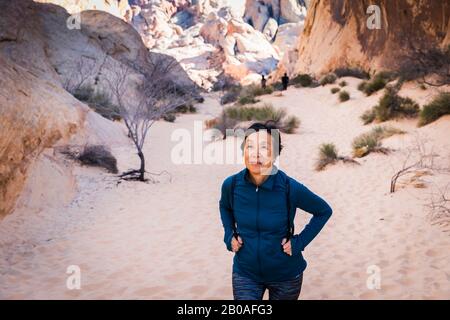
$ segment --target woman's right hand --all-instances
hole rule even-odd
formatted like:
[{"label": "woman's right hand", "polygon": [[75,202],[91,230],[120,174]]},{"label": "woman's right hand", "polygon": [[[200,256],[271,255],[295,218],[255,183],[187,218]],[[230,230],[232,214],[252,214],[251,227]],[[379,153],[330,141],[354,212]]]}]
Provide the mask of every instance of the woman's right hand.
[{"label": "woman's right hand", "polygon": [[233,253],[234,252],[238,252],[243,244],[242,238],[239,236],[238,235],[236,240],[236,237],[232,237],[231,244]]}]

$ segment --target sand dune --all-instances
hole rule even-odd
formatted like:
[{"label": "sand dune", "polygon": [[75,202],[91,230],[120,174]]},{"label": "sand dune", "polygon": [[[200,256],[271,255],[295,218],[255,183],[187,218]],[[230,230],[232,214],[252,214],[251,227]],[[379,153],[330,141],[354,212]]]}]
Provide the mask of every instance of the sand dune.
[{"label": "sand dune", "polygon": [[[208,120],[222,109],[212,94],[200,105],[198,114],[180,116],[175,123],[157,122],[150,133],[145,150],[149,172],[169,171],[171,177],[165,174],[156,177],[160,183],[117,182],[115,177],[100,170],[70,164],[48,150],[63,169],[71,170],[73,179],[54,187],[68,197],[68,202],[45,196],[32,207],[20,206],[0,223],[0,299],[30,298],[35,299],[231,299],[231,253],[227,252],[222,241],[223,234],[218,209],[220,186],[224,178],[240,169],[241,165],[176,165],[171,162],[170,154],[173,146],[170,136],[175,128],[184,128],[192,132],[194,120]],[[407,186],[389,195],[390,178],[402,161],[401,152],[411,144],[416,133],[428,138],[440,156],[437,161],[448,164],[450,159],[450,117],[446,116],[434,123],[419,129],[412,120],[389,121],[394,126],[407,131],[406,135],[397,135],[385,140],[383,144],[399,150],[391,155],[371,154],[360,160],[361,166],[338,164],[318,173],[314,169],[319,143],[334,142],[342,154],[350,155],[352,138],[372,127],[362,125],[358,115],[375,104],[381,93],[365,98],[356,88],[358,79],[346,78],[352,99],[342,104],[329,91],[330,86],[304,89],[289,88],[281,97],[265,96],[261,98],[296,115],[303,121],[297,134],[282,135],[284,146],[280,167],[326,199],[334,209],[333,217],[323,231],[308,247],[304,253],[309,265],[305,273],[301,299],[450,299],[450,240],[448,228],[431,224],[424,205],[433,186],[448,183],[449,175],[428,176],[426,190]],[[138,159],[131,145],[116,145],[112,151],[117,156],[120,171],[137,166]],[[78,265],[81,271],[81,290],[68,290],[66,269],[71,265]],[[371,289],[366,286],[370,265],[380,269],[381,289]],[[298,210],[295,230],[300,230],[310,216]],[[423,103],[428,94],[408,87],[409,95]],[[55,179],[41,179],[42,189],[47,190]]]}]

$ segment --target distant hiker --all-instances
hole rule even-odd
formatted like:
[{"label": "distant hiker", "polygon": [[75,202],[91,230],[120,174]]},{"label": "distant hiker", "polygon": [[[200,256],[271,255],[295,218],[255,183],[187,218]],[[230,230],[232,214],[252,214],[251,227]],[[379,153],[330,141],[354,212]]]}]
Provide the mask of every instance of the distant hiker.
[{"label": "distant hiker", "polygon": [[284,90],[286,90],[289,82],[289,76],[288,78],[287,73],[284,73],[283,77],[281,78],[283,89]]},{"label": "distant hiker", "polygon": [[266,84],[267,80],[265,78],[263,74],[262,77],[261,82],[261,86],[264,90],[266,88]]},{"label": "distant hiker", "polygon": [[[228,251],[234,252],[232,275],[231,279],[234,300],[263,300],[264,291],[269,290],[269,300],[297,300],[300,294],[303,280],[303,272],[307,265],[302,253],[322,229],[332,214],[332,209],[326,201],[301,182],[289,176],[274,164],[282,149],[279,129],[269,122],[263,123],[255,123],[247,129],[241,147],[244,154],[245,168],[225,179],[222,184],[219,205],[220,214],[224,230],[224,242]],[[297,208],[312,214],[309,222],[299,233],[294,233],[294,220]]]}]

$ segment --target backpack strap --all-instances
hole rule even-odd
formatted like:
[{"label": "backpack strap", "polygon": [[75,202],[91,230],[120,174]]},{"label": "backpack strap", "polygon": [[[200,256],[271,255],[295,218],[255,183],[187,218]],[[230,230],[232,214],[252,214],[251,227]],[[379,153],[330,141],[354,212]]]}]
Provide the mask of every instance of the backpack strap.
[{"label": "backpack strap", "polygon": [[236,226],[236,223],[234,215],[234,191],[236,183],[236,175],[233,175],[231,185],[229,197],[229,205],[231,209],[232,213],[232,220],[233,236],[237,239],[238,234]]},{"label": "backpack strap", "polygon": [[290,212],[291,212],[290,192],[290,182],[288,177],[286,175],[286,200],[287,210],[288,230],[286,238],[287,238],[287,242],[294,234],[294,226],[293,221],[292,221]]}]

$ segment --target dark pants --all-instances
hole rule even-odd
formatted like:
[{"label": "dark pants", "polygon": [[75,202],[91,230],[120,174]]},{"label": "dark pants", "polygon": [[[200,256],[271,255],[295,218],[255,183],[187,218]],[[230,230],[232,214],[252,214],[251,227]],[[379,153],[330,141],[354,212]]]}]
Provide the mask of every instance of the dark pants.
[{"label": "dark pants", "polygon": [[263,282],[258,282],[233,271],[232,280],[234,300],[262,300],[265,290],[268,289],[269,293],[269,300],[297,300],[300,295],[303,277],[303,273],[302,273],[294,278],[285,281]]}]

